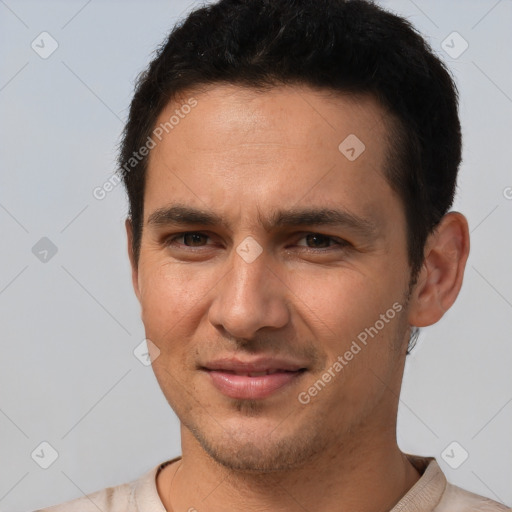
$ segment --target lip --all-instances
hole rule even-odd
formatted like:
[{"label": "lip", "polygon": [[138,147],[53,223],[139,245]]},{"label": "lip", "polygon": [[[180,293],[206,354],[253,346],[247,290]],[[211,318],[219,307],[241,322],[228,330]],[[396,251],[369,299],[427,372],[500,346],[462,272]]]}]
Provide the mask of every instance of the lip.
[{"label": "lip", "polygon": [[[235,358],[216,359],[200,368],[207,372],[215,388],[228,397],[238,399],[263,399],[288,386],[302,376],[306,369],[304,364],[287,360],[274,358],[260,358],[245,362]],[[249,375],[264,373],[264,375]]]}]

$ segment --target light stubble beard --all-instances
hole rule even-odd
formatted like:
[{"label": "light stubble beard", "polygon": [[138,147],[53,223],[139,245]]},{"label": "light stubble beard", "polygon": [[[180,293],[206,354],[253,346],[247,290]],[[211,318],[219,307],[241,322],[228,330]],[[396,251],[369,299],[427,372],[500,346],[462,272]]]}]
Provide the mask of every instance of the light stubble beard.
[{"label": "light stubble beard", "polygon": [[[306,428],[289,436],[272,440],[272,433],[262,440],[253,436],[254,440],[244,441],[236,436],[230,437],[228,433],[224,432],[222,438],[214,438],[205,434],[202,429],[187,427],[209,457],[227,469],[232,471],[255,474],[265,474],[301,468],[308,464],[313,459],[328,448],[329,438],[315,423]],[[256,410],[261,409],[261,404],[255,401],[244,400],[242,405],[238,400],[236,405],[239,410],[246,413],[249,409],[253,415]],[[284,418],[283,425],[291,418]],[[243,438],[252,437],[244,433]],[[294,416],[290,414],[292,421]],[[279,430],[279,425],[275,430]]]}]

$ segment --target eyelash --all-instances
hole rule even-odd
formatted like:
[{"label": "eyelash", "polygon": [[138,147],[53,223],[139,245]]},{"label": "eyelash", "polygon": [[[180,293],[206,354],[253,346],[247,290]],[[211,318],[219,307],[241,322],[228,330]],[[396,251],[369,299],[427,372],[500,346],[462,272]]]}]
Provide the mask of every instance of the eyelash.
[{"label": "eyelash", "polygon": [[[298,240],[301,240],[311,235],[323,238],[332,243],[332,245],[326,248],[316,248],[304,246],[300,246],[303,250],[317,252],[326,252],[333,249],[336,245],[340,249],[345,249],[351,246],[351,244],[345,240],[314,232],[307,232]],[[200,235],[211,239],[208,234],[197,231],[188,231],[173,235],[165,239],[164,244],[167,246],[171,246],[178,239],[188,235]],[[188,246],[184,244],[178,244],[189,250],[200,250],[206,246]]]}]

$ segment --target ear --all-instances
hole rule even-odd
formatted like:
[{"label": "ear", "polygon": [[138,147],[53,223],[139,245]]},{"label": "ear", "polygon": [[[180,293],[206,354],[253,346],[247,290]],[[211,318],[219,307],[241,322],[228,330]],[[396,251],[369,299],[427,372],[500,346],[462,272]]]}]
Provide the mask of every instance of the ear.
[{"label": "ear", "polygon": [[138,267],[136,263],[132,248],[133,236],[133,228],[131,220],[128,217],[125,221],[125,225],[127,233],[127,243],[128,253],[132,271],[132,284],[139,303],[141,299],[138,279]]},{"label": "ear", "polygon": [[453,304],[461,289],[465,267],[469,253],[470,245],[468,224],[466,218],[458,212],[450,212],[443,217],[435,230],[429,237],[425,245],[424,256],[424,262],[411,295],[408,319],[411,326],[423,327],[436,323]]}]

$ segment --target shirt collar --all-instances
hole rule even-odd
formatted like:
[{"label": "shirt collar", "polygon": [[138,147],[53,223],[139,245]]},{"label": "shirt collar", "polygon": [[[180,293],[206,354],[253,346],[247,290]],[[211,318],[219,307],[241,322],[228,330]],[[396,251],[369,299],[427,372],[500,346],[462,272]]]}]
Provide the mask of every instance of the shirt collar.
[{"label": "shirt collar", "polygon": [[[393,508],[390,512],[401,512],[407,510],[407,512],[432,512],[440,501],[445,490],[447,483],[445,476],[434,457],[424,457],[405,453],[404,454],[420,474],[420,478]],[[137,480],[134,489],[134,499],[138,512],[167,512],[163,505],[157,490],[156,479],[159,472],[166,466],[180,459],[181,455],[177,457],[164,462],[155,467]]]},{"label": "shirt collar", "polygon": [[440,501],[447,485],[447,481],[445,476],[434,457],[423,457],[406,453],[404,454],[421,475],[420,478],[393,508],[390,512],[401,512],[405,510],[409,512],[432,512]]}]

